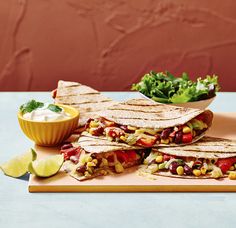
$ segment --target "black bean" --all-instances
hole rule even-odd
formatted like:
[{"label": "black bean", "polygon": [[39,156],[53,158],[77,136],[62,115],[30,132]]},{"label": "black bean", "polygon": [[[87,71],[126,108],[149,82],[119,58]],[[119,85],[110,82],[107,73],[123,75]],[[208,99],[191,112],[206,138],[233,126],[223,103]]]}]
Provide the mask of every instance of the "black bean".
[{"label": "black bean", "polygon": [[74,146],[70,143],[67,143],[65,144],[61,147],[61,151],[62,150],[68,149]]},{"label": "black bean", "polygon": [[127,133],[134,133],[135,131],[134,130],[130,130],[129,131],[128,126],[124,125],[120,125],[120,128],[126,132]]},{"label": "black bean", "polygon": [[167,139],[172,131],[172,129],[170,128],[166,128],[168,129],[164,129],[161,133],[160,137],[162,138],[160,139]]},{"label": "black bean", "polygon": [[179,163],[175,161],[174,161],[170,164],[169,169],[169,171],[173,174],[177,174],[177,171],[176,171],[179,165]]},{"label": "black bean", "polygon": [[104,128],[100,126],[94,129],[93,130],[93,135],[98,136],[103,134]]},{"label": "black bean", "polygon": [[79,167],[75,170],[80,173],[84,173],[86,170],[86,166],[84,165]]},{"label": "black bean", "polygon": [[89,128],[90,122],[94,120],[95,119],[89,118],[86,123],[85,125],[85,129]]},{"label": "black bean", "polygon": [[70,158],[70,162],[71,161],[76,164],[79,162],[79,158],[76,156],[71,156]]},{"label": "black bean", "polygon": [[176,144],[180,144],[182,142],[182,138],[183,134],[182,131],[178,131],[175,136],[174,141]]},{"label": "black bean", "polygon": [[192,175],[192,168],[190,168],[186,163],[184,166],[184,173],[187,175]]}]

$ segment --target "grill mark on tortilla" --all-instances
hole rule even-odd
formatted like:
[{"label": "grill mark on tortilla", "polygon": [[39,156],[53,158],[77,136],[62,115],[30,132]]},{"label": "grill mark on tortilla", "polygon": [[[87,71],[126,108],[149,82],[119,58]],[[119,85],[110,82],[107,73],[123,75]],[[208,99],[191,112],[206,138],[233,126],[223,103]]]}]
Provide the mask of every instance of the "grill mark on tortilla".
[{"label": "grill mark on tortilla", "polygon": [[84,92],[86,93],[81,93],[69,94],[55,97],[58,98],[68,98],[80,96],[87,95],[95,95],[99,94],[100,96],[100,93],[99,92],[89,93],[88,93]]},{"label": "grill mark on tortilla", "polygon": [[103,101],[98,101],[96,102],[92,101],[88,101],[80,103],[69,103],[63,102],[63,104],[68,105],[75,105],[88,104],[102,103],[104,103],[112,100],[101,100]]},{"label": "grill mark on tortilla", "polygon": [[[117,121],[125,119],[128,120],[144,120],[153,121],[153,122],[157,121],[161,122],[162,121],[171,120],[180,119],[180,117],[170,118],[164,118],[166,119],[162,118],[164,119],[156,118],[147,118],[139,117],[135,117],[129,118],[131,117],[124,117],[126,116],[122,117],[110,116],[110,118],[116,118]],[[182,116],[181,117],[182,119]]]},{"label": "grill mark on tortilla", "polygon": [[[216,154],[215,153],[217,154],[228,153],[228,154],[233,153],[231,154],[235,153],[236,153],[236,152],[233,151],[231,152],[228,151],[226,152],[222,150],[223,151],[219,151],[205,150],[201,150],[200,148],[198,149],[184,149],[181,151],[186,153],[197,152],[203,152],[207,154],[208,153],[212,153]],[[175,152],[179,152],[180,151],[174,149],[171,151]]]},{"label": "grill mark on tortilla", "polygon": [[69,86],[64,85],[59,87],[59,88],[63,87],[61,88],[66,88],[79,87],[83,85],[80,84],[76,84],[78,85],[67,85]]},{"label": "grill mark on tortilla", "polygon": [[134,112],[138,113],[136,112],[149,113],[154,113],[152,114],[158,113],[162,113],[162,111],[155,111],[149,110],[151,111],[147,110],[146,111],[140,110],[135,110],[129,109],[115,108],[109,108],[109,110],[118,111],[130,111]]},{"label": "grill mark on tortilla", "polygon": [[[125,102],[121,104],[126,105],[129,107],[133,106],[138,107],[136,106],[145,107],[167,107],[166,104],[154,104],[156,103],[152,104],[148,103],[148,104],[141,103],[135,104],[137,103],[131,103]],[[184,112],[191,109],[191,108],[180,107],[174,106],[170,106],[168,107],[176,111],[177,110],[183,110],[183,112]]]}]

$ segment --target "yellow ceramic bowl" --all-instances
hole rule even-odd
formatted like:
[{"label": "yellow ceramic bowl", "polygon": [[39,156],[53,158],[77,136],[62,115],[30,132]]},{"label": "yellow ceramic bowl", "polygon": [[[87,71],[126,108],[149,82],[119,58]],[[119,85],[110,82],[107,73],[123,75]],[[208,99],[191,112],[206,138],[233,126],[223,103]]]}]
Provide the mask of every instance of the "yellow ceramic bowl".
[{"label": "yellow ceramic bowl", "polygon": [[79,116],[79,111],[72,107],[64,105],[56,104],[59,106],[63,108],[66,113],[70,114],[71,117],[69,119],[52,121],[48,122],[35,121],[24,119],[21,112],[18,112],[18,120],[21,128],[25,135],[30,139],[34,141],[37,145],[44,146],[54,146],[58,145],[63,142],[63,140],[67,139],[76,128],[78,126]]}]

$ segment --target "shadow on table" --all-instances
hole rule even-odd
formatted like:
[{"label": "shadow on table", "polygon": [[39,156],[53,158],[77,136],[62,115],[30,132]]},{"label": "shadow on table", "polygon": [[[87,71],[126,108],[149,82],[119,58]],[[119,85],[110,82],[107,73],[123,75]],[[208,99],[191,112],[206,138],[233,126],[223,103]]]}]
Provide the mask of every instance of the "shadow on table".
[{"label": "shadow on table", "polygon": [[24,176],[17,178],[17,179],[25,181],[29,181],[30,174],[28,173],[27,172]]}]

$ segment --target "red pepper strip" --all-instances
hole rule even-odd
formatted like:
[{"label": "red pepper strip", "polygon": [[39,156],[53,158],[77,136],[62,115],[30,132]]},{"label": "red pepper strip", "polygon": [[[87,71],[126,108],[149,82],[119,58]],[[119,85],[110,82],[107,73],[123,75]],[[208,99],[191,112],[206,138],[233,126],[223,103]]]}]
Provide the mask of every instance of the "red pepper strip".
[{"label": "red pepper strip", "polygon": [[137,160],[137,155],[135,151],[134,150],[130,150],[125,152],[128,156],[128,161],[131,162]]},{"label": "red pepper strip", "polygon": [[184,143],[188,143],[192,142],[193,137],[191,132],[187,134],[183,134],[182,138],[182,142]]},{"label": "red pepper strip", "polygon": [[225,173],[226,173],[235,162],[236,164],[236,159],[235,157],[233,158],[228,158],[218,159],[217,163],[216,161],[216,166],[218,166],[224,174]]},{"label": "red pepper strip", "polygon": [[147,147],[151,147],[156,143],[157,139],[157,137],[153,138],[141,138],[137,140],[136,144],[142,146]]},{"label": "red pepper strip", "polygon": [[69,160],[71,156],[73,156],[77,155],[80,151],[80,149],[78,148],[68,148],[70,149],[61,150],[61,152],[64,156],[64,160]]},{"label": "red pepper strip", "polygon": [[126,162],[131,162],[137,160],[137,155],[135,151],[136,150],[129,150],[125,151],[121,150],[123,151],[115,151],[115,153],[119,162],[124,163],[122,162],[128,163]]},{"label": "red pepper strip", "polygon": [[163,161],[168,161],[173,158],[177,158],[175,157],[177,156],[171,155],[164,154],[163,157]]},{"label": "red pepper strip", "polygon": [[115,151],[115,153],[119,162],[123,163],[123,162],[127,163],[129,159],[128,154],[123,151]]}]

